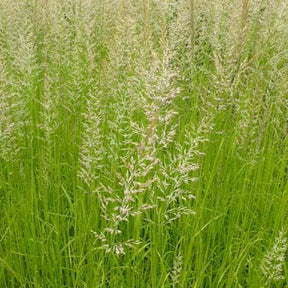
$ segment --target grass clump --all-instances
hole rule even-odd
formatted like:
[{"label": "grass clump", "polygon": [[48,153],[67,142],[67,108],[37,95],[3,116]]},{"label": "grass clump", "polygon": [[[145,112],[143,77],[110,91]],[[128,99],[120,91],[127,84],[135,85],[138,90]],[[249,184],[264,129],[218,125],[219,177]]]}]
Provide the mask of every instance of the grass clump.
[{"label": "grass clump", "polygon": [[171,0],[71,1],[13,0],[0,2],[0,279],[1,287],[160,287],[285,287],[287,279],[288,151],[287,51],[288,9],[286,1],[199,1]]}]

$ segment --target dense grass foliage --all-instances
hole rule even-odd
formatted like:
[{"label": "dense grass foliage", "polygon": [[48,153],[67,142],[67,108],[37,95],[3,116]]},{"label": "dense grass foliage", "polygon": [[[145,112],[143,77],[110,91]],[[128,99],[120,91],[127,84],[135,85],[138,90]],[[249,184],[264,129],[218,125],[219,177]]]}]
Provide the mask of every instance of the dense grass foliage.
[{"label": "dense grass foliage", "polygon": [[96,0],[47,1],[43,0],[1,0],[0,8],[0,287],[10,287],[88,287],[140,288],[185,287],[287,287],[288,271],[287,251],[288,213],[288,1],[244,0]]}]

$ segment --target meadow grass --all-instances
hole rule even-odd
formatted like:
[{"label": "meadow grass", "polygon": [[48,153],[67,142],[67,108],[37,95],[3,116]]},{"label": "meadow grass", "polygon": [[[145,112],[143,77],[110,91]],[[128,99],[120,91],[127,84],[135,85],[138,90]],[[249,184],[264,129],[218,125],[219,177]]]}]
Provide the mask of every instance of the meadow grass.
[{"label": "meadow grass", "polygon": [[286,287],[288,276],[287,245],[288,221],[288,6],[285,0],[266,1],[206,0],[98,0],[45,1],[41,0],[1,0],[0,8],[0,287],[56,287],[109,287],[120,288],[201,287]]}]

